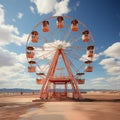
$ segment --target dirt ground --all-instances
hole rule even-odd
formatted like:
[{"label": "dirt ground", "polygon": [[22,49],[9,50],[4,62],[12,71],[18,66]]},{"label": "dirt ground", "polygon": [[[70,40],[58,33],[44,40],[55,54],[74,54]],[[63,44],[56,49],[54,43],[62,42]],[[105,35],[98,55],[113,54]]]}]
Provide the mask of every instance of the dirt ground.
[{"label": "dirt ground", "polygon": [[91,93],[87,94],[83,94],[83,96],[85,99],[84,101],[80,101],[66,100],[67,101],[61,100],[45,102],[41,101],[37,102],[32,102],[32,100],[38,99],[37,97],[39,96],[35,95],[10,95],[0,95],[0,120],[120,120],[120,94],[102,94]]}]

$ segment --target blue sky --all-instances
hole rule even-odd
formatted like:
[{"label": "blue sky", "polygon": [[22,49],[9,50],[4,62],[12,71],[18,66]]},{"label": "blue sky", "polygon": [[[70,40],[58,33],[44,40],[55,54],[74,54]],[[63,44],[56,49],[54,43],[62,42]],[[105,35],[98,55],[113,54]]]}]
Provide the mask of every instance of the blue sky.
[{"label": "blue sky", "polygon": [[118,0],[19,0],[21,1],[15,0],[0,0],[0,51],[1,49],[0,56],[0,88],[28,88],[39,89],[40,85],[36,85],[35,78],[36,77],[27,72],[27,61],[25,56],[25,52],[26,43],[28,35],[32,30],[35,25],[39,22],[51,16],[56,15],[65,15],[70,16],[81,21],[85,23],[90,30],[94,38],[95,51],[95,55],[93,64],[94,70],[92,73],[86,73],[84,77],[86,80],[86,85],[80,85],[80,88],[107,89],[120,89],[120,1]]}]

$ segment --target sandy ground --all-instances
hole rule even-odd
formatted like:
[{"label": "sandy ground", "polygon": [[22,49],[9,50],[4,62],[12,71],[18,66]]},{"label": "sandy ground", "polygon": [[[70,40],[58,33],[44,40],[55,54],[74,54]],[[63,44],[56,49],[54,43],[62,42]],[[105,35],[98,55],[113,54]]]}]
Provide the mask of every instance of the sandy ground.
[{"label": "sandy ground", "polygon": [[84,94],[83,97],[88,99],[92,101],[84,101],[80,102],[76,101],[68,101],[40,102],[33,102],[31,101],[37,98],[37,95],[13,95],[0,95],[0,120],[120,120],[120,94],[115,94],[87,93],[89,94]]}]

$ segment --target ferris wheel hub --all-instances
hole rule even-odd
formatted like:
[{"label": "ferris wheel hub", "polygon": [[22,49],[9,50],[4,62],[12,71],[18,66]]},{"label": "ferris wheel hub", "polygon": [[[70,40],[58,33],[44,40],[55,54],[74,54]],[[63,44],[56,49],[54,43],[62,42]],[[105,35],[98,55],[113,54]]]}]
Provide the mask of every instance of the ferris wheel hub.
[{"label": "ferris wheel hub", "polygon": [[57,48],[59,49],[63,49],[61,48],[63,47],[60,43]]}]

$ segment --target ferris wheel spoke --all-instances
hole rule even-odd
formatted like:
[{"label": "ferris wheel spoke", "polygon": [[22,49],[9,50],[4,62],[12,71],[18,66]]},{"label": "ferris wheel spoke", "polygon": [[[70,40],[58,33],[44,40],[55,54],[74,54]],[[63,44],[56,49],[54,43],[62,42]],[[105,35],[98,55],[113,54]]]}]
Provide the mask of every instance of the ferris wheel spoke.
[{"label": "ferris wheel spoke", "polygon": [[79,64],[79,68],[77,64],[77,67],[71,59],[71,57],[68,59],[71,65],[75,71],[76,73],[80,72],[81,68],[83,68],[85,65],[83,62],[80,66]]},{"label": "ferris wheel spoke", "polygon": [[86,58],[82,56],[81,58],[85,60],[86,61],[92,61],[92,57],[91,59]]},{"label": "ferris wheel spoke", "polygon": [[41,70],[41,72],[42,70],[45,74],[50,65],[50,62],[48,62],[45,64],[44,65]]},{"label": "ferris wheel spoke", "polygon": [[38,46],[34,47],[36,49],[33,51],[47,51],[56,50],[56,47],[46,46]]},{"label": "ferris wheel spoke", "polygon": [[[50,61],[48,61],[46,63],[43,63],[41,62],[41,65],[39,64],[39,62],[37,62],[37,71],[38,73],[44,73],[45,76],[47,74],[47,70],[49,69],[50,64],[49,64],[50,63]],[[44,61],[45,62],[45,61]],[[45,73],[46,73],[46,74]]]},{"label": "ferris wheel spoke", "polygon": [[73,68],[75,71],[75,72],[79,70],[78,69],[69,58],[68,60],[70,64]]},{"label": "ferris wheel spoke", "polygon": [[83,71],[85,70],[81,71],[81,68],[85,67],[85,64],[83,62],[81,65],[80,64],[78,68],[78,64],[76,67],[72,61],[71,64],[74,68],[76,73],[81,72],[85,72]]},{"label": "ferris wheel spoke", "polygon": [[71,44],[76,42],[81,41],[80,35],[79,37],[72,37],[70,41],[69,41]]},{"label": "ferris wheel spoke", "polygon": [[65,51],[66,54],[72,58],[76,59],[75,60],[79,59],[79,56],[76,54],[69,51]]},{"label": "ferris wheel spoke", "polygon": [[[50,38],[46,37],[44,33],[44,36],[41,32],[40,37],[40,41],[41,39],[44,43],[43,46],[46,42],[48,46],[56,48],[56,47],[53,42],[52,44],[53,41],[50,40]],[[55,39],[54,35],[50,30],[50,35]]]},{"label": "ferris wheel spoke", "polygon": [[67,51],[72,50],[83,50],[84,48],[84,46],[79,46],[75,45],[77,46],[71,46],[67,47],[66,51],[69,50]]},{"label": "ferris wheel spoke", "polygon": [[49,31],[54,41],[55,39],[56,41],[56,38],[53,32],[51,30]]},{"label": "ferris wheel spoke", "polygon": [[70,28],[65,35],[64,38],[64,40],[68,41],[67,40],[71,32]]},{"label": "ferris wheel spoke", "polygon": [[62,30],[60,29],[58,29],[58,36],[59,34],[58,38],[59,40],[63,39],[61,38]]},{"label": "ferris wheel spoke", "polygon": [[51,41],[46,38],[44,38],[44,43],[45,43],[52,48],[52,47],[55,48],[57,47],[53,44],[55,43],[50,43],[53,41]]},{"label": "ferris wheel spoke", "polygon": [[55,50],[49,51],[48,52],[44,51],[47,52],[41,55],[36,57],[36,58],[40,58],[39,59],[41,58],[44,59],[49,58],[49,56],[53,55],[54,51]]}]

